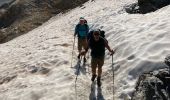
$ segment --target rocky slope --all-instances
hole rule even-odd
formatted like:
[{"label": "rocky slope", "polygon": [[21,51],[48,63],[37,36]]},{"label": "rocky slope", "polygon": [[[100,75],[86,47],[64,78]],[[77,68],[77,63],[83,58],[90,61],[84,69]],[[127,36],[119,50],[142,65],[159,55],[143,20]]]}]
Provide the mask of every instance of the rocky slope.
[{"label": "rocky slope", "polygon": [[145,14],[150,12],[155,11],[161,8],[170,4],[170,0],[138,0],[138,2],[136,3],[134,3],[126,7],[125,6],[126,12],[134,14],[132,13],[138,13]]},{"label": "rocky slope", "polygon": [[1,43],[6,42],[16,37],[26,33],[31,30],[39,26],[53,16],[59,13],[63,13],[69,9],[71,9],[77,6],[80,6],[85,2],[89,0],[14,0],[10,2],[2,5],[0,8],[0,41]]},{"label": "rocky slope", "polygon": [[[167,67],[167,68],[157,70],[142,74],[139,78],[136,84],[136,88],[135,86],[136,91],[134,92],[131,100],[169,100],[170,98],[170,71],[168,66]],[[168,65],[169,65],[170,64],[170,60],[166,62],[166,59],[165,62]],[[170,55],[169,57],[168,60],[170,57]]]}]

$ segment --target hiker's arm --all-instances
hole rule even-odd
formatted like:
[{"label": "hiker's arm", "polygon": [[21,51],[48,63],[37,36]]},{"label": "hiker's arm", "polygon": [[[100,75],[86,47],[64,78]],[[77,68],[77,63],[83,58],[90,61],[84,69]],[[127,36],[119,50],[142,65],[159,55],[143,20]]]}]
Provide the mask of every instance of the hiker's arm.
[{"label": "hiker's arm", "polygon": [[76,25],[75,30],[74,36],[76,36],[78,33],[78,25]]},{"label": "hiker's arm", "polygon": [[105,44],[105,46],[111,53],[112,51],[109,45],[107,44]]},{"label": "hiker's arm", "polygon": [[115,53],[114,52],[110,47],[108,44],[108,43],[105,39],[105,46],[109,51],[110,53],[111,51],[111,55]]}]

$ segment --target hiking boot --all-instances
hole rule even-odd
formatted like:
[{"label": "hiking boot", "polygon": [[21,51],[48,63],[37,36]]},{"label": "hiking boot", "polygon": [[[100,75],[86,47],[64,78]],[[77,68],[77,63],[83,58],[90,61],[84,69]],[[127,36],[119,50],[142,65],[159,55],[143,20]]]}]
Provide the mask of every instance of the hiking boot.
[{"label": "hiking boot", "polygon": [[96,75],[92,75],[91,81],[93,81],[93,83],[96,77]]},{"label": "hiking boot", "polygon": [[80,59],[80,53],[77,58]]},{"label": "hiking boot", "polygon": [[101,77],[97,77],[97,84],[99,88],[101,85],[101,79],[100,81]]},{"label": "hiking boot", "polygon": [[85,57],[84,58],[84,63],[87,61]]}]

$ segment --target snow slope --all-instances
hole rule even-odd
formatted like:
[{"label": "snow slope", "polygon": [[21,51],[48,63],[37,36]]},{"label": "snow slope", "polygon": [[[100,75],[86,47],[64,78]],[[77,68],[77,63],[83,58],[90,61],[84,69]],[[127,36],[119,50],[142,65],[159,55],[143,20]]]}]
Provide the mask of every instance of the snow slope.
[{"label": "snow slope", "polygon": [[[83,6],[72,10],[65,14],[61,14],[51,19],[38,28],[9,42],[0,45],[0,91],[0,100],[76,100],[76,96],[78,100],[89,100],[90,96],[98,95],[91,92],[91,83],[90,79],[91,75],[89,66],[90,62],[90,57],[88,60],[86,68],[80,68],[80,74],[77,81],[76,88],[75,87],[76,68],[71,68],[71,61],[73,45],[73,38],[74,28],[78,21],[79,17],[83,16],[87,19],[90,26],[90,28],[101,28],[106,31],[106,37],[109,42],[109,45],[113,48],[118,48],[114,56],[113,55],[115,72],[114,89],[115,100],[123,100],[134,91],[135,82],[140,74],[146,71],[154,70],[159,68],[166,67],[163,63],[164,58],[170,51],[170,27],[170,6],[165,7],[155,12],[143,15],[129,15],[122,10],[125,5],[135,2],[135,0],[95,0],[95,2],[88,2]],[[103,68],[102,85],[100,96],[95,99],[102,100],[112,100],[113,98],[112,88],[113,84],[112,77],[112,60],[107,50],[105,61]],[[77,65],[76,57],[77,55],[76,44],[73,56],[73,67]]]}]

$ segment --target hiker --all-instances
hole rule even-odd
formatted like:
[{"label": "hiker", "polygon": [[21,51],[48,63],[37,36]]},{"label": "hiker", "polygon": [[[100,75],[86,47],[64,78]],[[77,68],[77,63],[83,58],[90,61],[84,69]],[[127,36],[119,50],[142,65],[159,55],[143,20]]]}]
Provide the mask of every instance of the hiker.
[{"label": "hiker", "polygon": [[[89,26],[87,25],[87,21],[82,17],[80,17],[79,23],[76,25],[74,37],[75,36],[77,35],[78,37],[78,53],[79,51],[78,59],[80,59],[80,54],[82,50],[83,49],[87,48],[87,37],[89,30]],[[84,62],[86,62],[86,58],[84,53]]]},{"label": "hiker", "polygon": [[[102,71],[102,67],[104,63],[105,50],[105,46],[110,52],[112,56],[114,53],[114,52],[110,47],[108,44],[108,41],[104,38],[101,36],[100,31],[101,30],[95,30],[94,29],[93,34],[88,41],[88,45],[86,49],[84,50],[86,51],[82,51],[81,54],[82,55],[86,54],[89,48],[91,49],[91,59],[92,57],[91,61],[92,75],[91,81],[93,82],[97,76],[97,84],[100,88],[101,84],[101,80],[100,82]],[[96,74],[96,70],[98,67],[98,75]]]}]

